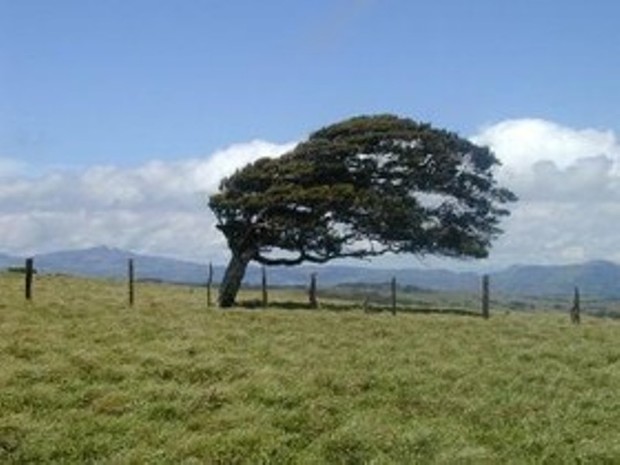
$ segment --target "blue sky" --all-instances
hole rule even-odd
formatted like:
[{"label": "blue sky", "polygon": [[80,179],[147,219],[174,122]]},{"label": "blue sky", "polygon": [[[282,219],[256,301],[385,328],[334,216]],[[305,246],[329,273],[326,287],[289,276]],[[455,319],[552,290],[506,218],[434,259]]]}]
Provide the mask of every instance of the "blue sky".
[{"label": "blue sky", "polygon": [[2,69],[0,104],[0,155],[45,165],[88,165],[92,163],[134,164],[151,158],[170,159],[209,152],[235,142],[261,138],[280,142],[298,139],[318,127],[357,113],[392,112],[410,115],[469,135],[483,125],[508,118],[534,116],[569,125],[620,129],[620,106],[615,98],[620,80],[620,3],[615,1],[473,0],[412,1],[408,0],[253,1],[181,0],[2,0],[0,45]]},{"label": "blue sky", "polygon": [[[145,220],[145,210],[164,215],[149,199],[168,191],[166,214],[187,228],[214,230],[203,203],[194,200],[214,190],[218,178],[259,155],[275,156],[314,129],[360,113],[391,112],[431,122],[491,146],[508,168],[503,177],[524,199],[498,248],[498,264],[541,259],[541,244],[525,243],[523,237],[541,237],[541,228],[522,226],[570,204],[576,210],[580,199],[592,196],[592,186],[609,186],[598,198],[599,216],[590,222],[610,231],[597,243],[610,245],[584,249],[585,237],[596,232],[569,225],[572,209],[557,230],[547,228],[545,262],[609,257],[620,212],[613,209],[620,199],[620,103],[617,92],[620,81],[620,1],[528,0],[505,2],[494,0],[317,0],[311,1],[153,0],[0,0],[0,178],[4,179],[0,194],[0,252],[25,253],[102,243],[189,258],[198,247],[205,256],[222,243],[215,232],[208,239],[172,230],[169,223]],[[545,161],[557,170],[558,182],[575,188],[537,198]]]}]

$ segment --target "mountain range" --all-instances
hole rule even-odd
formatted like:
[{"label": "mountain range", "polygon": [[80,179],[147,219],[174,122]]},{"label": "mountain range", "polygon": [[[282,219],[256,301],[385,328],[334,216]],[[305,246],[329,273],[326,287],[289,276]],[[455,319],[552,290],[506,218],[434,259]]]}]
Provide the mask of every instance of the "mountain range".
[{"label": "mountain range", "polygon": [[[63,273],[83,276],[121,278],[127,275],[127,259],[133,258],[138,279],[195,284],[205,283],[207,276],[207,264],[139,254],[109,247],[96,247],[82,250],[70,250],[38,255],[34,257],[36,270],[43,273]],[[606,261],[594,261],[581,264],[550,266],[514,266],[491,274],[492,288],[505,294],[538,296],[570,294],[575,286],[579,286],[582,293],[607,298],[620,298],[620,265]],[[274,267],[268,269],[268,279],[271,284],[283,286],[307,286],[311,273],[317,273],[319,285],[329,287],[339,284],[354,283],[385,283],[395,277],[400,285],[440,291],[476,291],[480,285],[480,275],[473,272],[459,272],[446,270],[413,268],[403,269],[380,269],[371,267],[353,266],[324,265],[320,266]],[[261,278],[260,267],[250,265],[246,274],[245,285],[259,285]],[[0,254],[0,268],[23,266],[24,258]],[[214,282],[220,282],[224,271],[224,266],[213,266]]]}]

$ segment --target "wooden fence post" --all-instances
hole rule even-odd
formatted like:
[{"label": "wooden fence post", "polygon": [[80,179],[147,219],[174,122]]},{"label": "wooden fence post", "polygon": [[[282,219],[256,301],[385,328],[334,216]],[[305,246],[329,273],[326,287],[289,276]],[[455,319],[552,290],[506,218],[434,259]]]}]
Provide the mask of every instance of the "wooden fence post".
[{"label": "wooden fence post", "polygon": [[25,262],[25,296],[26,300],[32,300],[32,289],[34,269],[34,262],[33,258],[27,258]]},{"label": "wooden fence post", "polygon": [[207,290],[207,307],[210,308],[212,304],[212,298],[211,289],[213,277],[213,269],[212,264],[210,261],[208,268]]},{"label": "wooden fence post", "polygon": [[267,278],[266,267],[262,265],[262,277],[261,281],[262,291],[262,305],[265,309],[268,305],[268,295],[267,282]]},{"label": "wooden fence post", "polygon": [[129,297],[129,305],[132,306],[134,305],[134,264],[133,259],[130,258],[128,261],[128,275]]},{"label": "wooden fence post", "polygon": [[579,288],[575,286],[574,290],[574,294],[573,305],[570,312],[571,322],[574,324],[580,324],[580,295]]},{"label": "wooden fence post", "polygon": [[309,306],[314,309],[318,308],[317,292],[316,273],[311,273],[311,277],[309,291]]},{"label": "wooden fence post", "polygon": [[397,298],[396,291],[396,277],[393,277],[391,281],[391,306],[392,310],[391,310],[393,315],[396,315]]},{"label": "wooden fence post", "polygon": [[489,275],[484,275],[482,279],[482,316],[485,320],[489,318],[490,302],[490,280]]}]

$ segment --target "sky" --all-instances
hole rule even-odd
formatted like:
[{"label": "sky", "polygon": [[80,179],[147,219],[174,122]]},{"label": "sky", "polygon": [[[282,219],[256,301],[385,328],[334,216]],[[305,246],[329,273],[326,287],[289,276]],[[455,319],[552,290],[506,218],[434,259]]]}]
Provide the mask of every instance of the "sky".
[{"label": "sky", "polygon": [[[216,191],[220,179],[258,157],[280,155],[321,127],[358,114],[394,113],[455,131],[479,144],[490,146],[503,164],[496,177],[521,197],[488,258],[471,266],[493,268],[525,263],[571,263],[602,259],[620,261],[617,228],[620,223],[620,27],[620,2],[609,0],[521,0],[513,3],[494,0],[315,0],[311,2],[276,0],[0,0],[0,252],[21,255],[102,245],[198,261],[226,261],[226,246],[207,207],[208,195]],[[382,266],[435,265],[433,259],[388,256],[372,263]],[[447,267],[461,267],[461,262],[438,262]]]}]

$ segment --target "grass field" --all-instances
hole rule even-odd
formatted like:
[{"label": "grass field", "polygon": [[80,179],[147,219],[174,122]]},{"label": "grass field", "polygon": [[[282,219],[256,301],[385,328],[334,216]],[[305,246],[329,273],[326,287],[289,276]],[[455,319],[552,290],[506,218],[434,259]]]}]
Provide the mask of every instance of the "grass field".
[{"label": "grass field", "polygon": [[[137,290],[136,307],[127,307],[125,284],[54,276],[37,277],[34,302],[24,302],[20,275],[0,275],[0,463],[224,464],[299,463],[319,464],[508,463],[620,463],[620,321],[586,317],[581,326],[571,326],[566,315],[500,312],[488,319],[438,314],[366,314],[359,309],[345,311],[206,309],[204,290],[142,283]],[[276,296],[290,301],[295,295]]]}]

